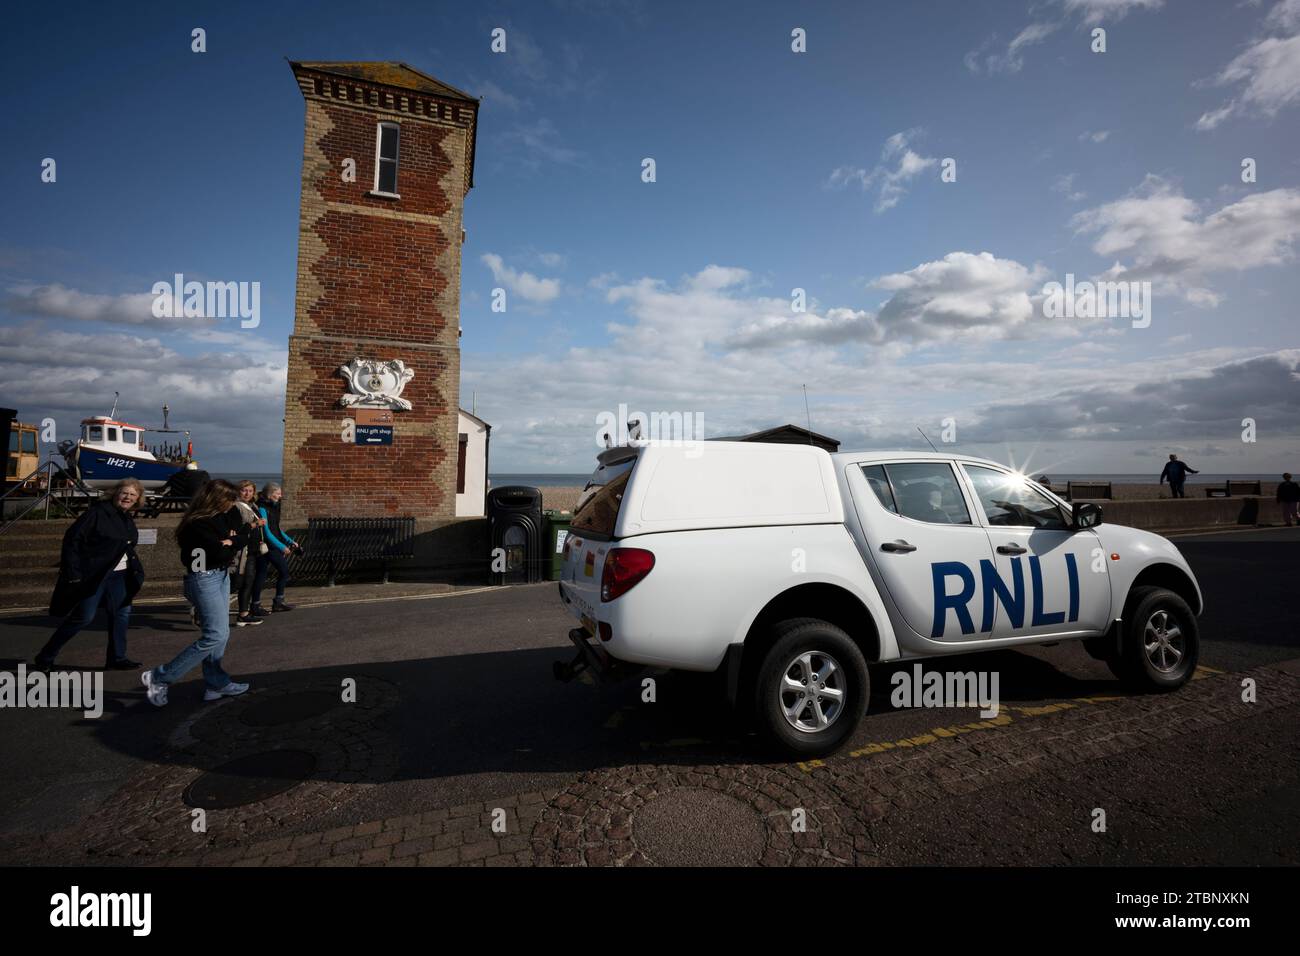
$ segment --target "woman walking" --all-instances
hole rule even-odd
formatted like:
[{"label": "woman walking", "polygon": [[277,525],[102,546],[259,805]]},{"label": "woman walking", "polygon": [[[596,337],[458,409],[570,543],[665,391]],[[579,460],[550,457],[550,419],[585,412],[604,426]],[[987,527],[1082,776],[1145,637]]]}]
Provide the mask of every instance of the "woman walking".
[{"label": "woman walking", "polygon": [[238,597],[238,612],[235,624],[240,627],[261,625],[261,619],[251,613],[252,597],[258,558],[268,550],[262,530],[267,521],[260,517],[255,507],[256,487],[252,481],[245,479],[238,484],[239,497],[236,502],[242,523],[247,533],[247,543],[239,552],[232,567],[232,589],[236,590]]},{"label": "woman walking", "polygon": [[294,610],[284,601],[285,589],[290,580],[288,569],[288,556],[292,553],[302,553],[301,546],[280,528],[280,516],[283,493],[280,485],[267,482],[257,502],[259,514],[265,521],[264,532],[268,546],[267,553],[260,555],[257,561],[256,579],[253,588],[253,615],[264,616],[268,613],[261,605],[261,595],[269,568],[273,565],[277,572],[276,590],[271,611],[277,612]]},{"label": "woman walking", "polygon": [[197,610],[202,632],[200,638],[180,652],[171,662],[144,672],[141,676],[150,703],[160,707],[168,703],[168,686],[201,662],[206,687],[204,701],[243,694],[250,685],[233,681],[222,667],[230,629],[229,601],[230,589],[229,568],[236,554],[244,545],[247,535],[235,503],[240,495],[235,487],[223,479],[208,482],[190,505],[177,528],[181,563],[185,570],[184,595]]},{"label": "woman walking", "polygon": [[105,669],[134,669],[142,666],[127,657],[127,631],[133,598],[144,581],[144,570],[135,552],[138,532],[132,515],[143,501],[143,487],[137,479],[127,478],[115,485],[107,499],[91,505],[66,532],[63,540],[59,576],[49,607],[50,616],[65,618],[35,658],[36,667],[48,670],[53,667],[58,653],[69,640],[92,622],[100,606],[106,609],[108,636]]}]

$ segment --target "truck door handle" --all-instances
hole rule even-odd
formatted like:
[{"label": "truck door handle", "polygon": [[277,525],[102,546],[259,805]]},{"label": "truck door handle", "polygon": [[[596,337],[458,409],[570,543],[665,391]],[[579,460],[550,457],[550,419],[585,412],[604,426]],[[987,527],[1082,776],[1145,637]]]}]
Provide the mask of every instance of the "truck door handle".
[{"label": "truck door handle", "polygon": [[997,553],[1011,555],[1018,555],[1026,553],[1027,549],[1017,544],[1007,544],[996,547]]},{"label": "truck door handle", "polygon": [[916,551],[917,547],[903,540],[899,540],[892,542],[886,542],[881,545],[881,550],[888,553],[906,553]]}]

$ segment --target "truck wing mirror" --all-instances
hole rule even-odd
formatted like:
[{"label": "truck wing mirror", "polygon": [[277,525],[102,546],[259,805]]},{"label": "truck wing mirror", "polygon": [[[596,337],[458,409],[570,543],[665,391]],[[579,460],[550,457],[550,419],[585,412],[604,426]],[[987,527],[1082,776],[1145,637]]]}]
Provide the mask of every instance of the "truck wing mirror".
[{"label": "truck wing mirror", "polygon": [[1092,528],[1102,523],[1102,510],[1100,506],[1091,502],[1075,502],[1072,508],[1072,521],[1071,526],[1072,530],[1082,530]]}]

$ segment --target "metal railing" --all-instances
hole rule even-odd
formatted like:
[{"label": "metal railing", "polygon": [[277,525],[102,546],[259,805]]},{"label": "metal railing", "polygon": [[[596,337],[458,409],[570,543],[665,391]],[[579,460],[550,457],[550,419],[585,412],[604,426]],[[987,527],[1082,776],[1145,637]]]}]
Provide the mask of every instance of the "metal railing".
[{"label": "metal railing", "polygon": [[[27,485],[44,472],[45,476],[44,487],[32,502],[0,528],[0,535],[6,533],[9,529],[43,504],[45,508],[44,519],[49,521],[51,505],[58,502],[66,512],[73,510],[69,503],[75,501],[83,505],[98,500],[98,494],[53,460],[48,460],[31,473],[17,482],[14,487],[0,496],[0,517],[4,512],[4,502],[12,496],[16,496],[25,490]],[[56,477],[61,480],[56,486]]]}]

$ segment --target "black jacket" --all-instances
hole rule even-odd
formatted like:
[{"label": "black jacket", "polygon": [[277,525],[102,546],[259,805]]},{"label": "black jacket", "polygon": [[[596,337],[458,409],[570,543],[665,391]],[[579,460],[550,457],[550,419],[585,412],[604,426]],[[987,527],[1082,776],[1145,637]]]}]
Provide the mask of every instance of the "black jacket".
[{"label": "black jacket", "polygon": [[205,484],[212,479],[210,475],[206,470],[194,470],[182,469],[167,479],[164,490],[167,495],[193,500]]},{"label": "black jacket", "polygon": [[[196,550],[202,554],[202,570],[212,571],[227,568],[242,548],[246,546],[249,532],[243,524],[238,507],[232,505],[229,510],[219,514],[191,521],[178,530],[178,541],[180,552],[180,562],[186,571],[194,571],[197,559]],[[231,545],[222,544],[222,540],[231,540]]]},{"label": "black jacket", "polygon": [[139,534],[132,516],[108,500],[92,504],[69,528],[63,538],[59,577],[50,601],[49,612],[51,616],[63,618],[81,601],[93,594],[103,580],[116,566],[123,555],[127,556],[126,579],[127,603],[138,592],[144,581],[144,569],[135,552]]},{"label": "black jacket", "polygon": [[1279,483],[1276,494],[1276,499],[1278,503],[1289,502],[1296,502],[1300,501],[1300,485],[1293,481],[1284,481]]},{"label": "black jacket", "polygon": [[1190,468],[1186,463],[1179,460],[1171,460],[1166,463],[1160,477],[1161,485],[1167,478],[1171,484],[1184,482],[1187,474],[1199,474],[1196,470]]}]

